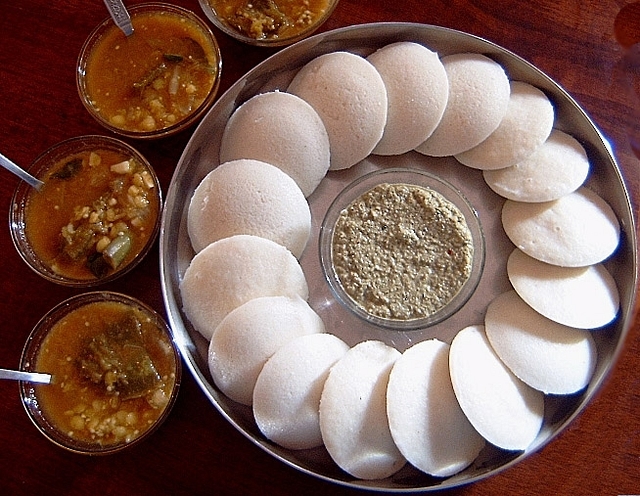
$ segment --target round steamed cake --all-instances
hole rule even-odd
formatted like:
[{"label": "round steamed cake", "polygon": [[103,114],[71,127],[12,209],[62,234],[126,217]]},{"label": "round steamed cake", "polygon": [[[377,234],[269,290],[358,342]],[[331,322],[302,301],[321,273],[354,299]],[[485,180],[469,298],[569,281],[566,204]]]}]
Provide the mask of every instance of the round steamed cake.
[{"label": "round steamed cake", "polygon": [[527,158],[546,141],[550,134],[554,123],[554,108],[547,96],[539,89],[527,83],[519,81],[512,81],[507,111],[498,128],[482,142],[473,148],[455,155],[456,159],[463,164],[473,168],[485,170],[490,169],[499,169],[513,165]]},{"label": "round steamed cake", "polygon": [[272,296],[252,299],[231,311],[216,328],[209,344],[208,355],[209,370],[215,383],[226,396],[244,405],[251,405],[255,383],[265,363],[279,348],[300,336],[325,332],[323,322],[304,300],[299,297]]},{"label": "round steamed cake", "polygon": [[506,113],[509,101],[510,87],[508,78],[502,66],[484,55],[471,53],[462,53],[442,57],[449,84],[449,95],[442,119],[430,137],[416,148],[418,152],[431,156],[448,156],[457,154],[476,146],[490,135],[498,126]]},{"label": "round steamed cake", "polygon": [[405,464],[405,460],[393,441],[389,428],[386,411],[386,392],[390,370],[400,354],[397,350],[379,341],[364,341],[351,348],[331,369],[322,392],[319,412],[320,416],[320,425],[323,441],[332,459],[345,471],[355,477],[368,480],[385,478],[400,470]]},{"label": "round steamed cake", "polygon": [[194,256],[185,272],[180,285],[180,292],[184,312],[194,328],[206,338],[210,339],[216,327],[229,312],[249,300],[263,296],[299,296],[306,300],[309,294],[305,276],[296,258],[283,246],[261,237],[249,235],[237,235],[214,242]]},{"label": "round steamed cake", "polygon": [[508,291],[495,298],[488,306],[485,318],[485,328],[487,336],[495,352],[515,375],[530,386],[547,394],[571,394],[581,390],[588,384],[594,371],[597,358],[596,345],[590,331],[576,329],[562,325],[548,319],[533,309],[520,298],[515,291]]},{"label": "round steamed cake", "polygon": [[236,109],[227,122],[220,144],[220,163],[243,158],[259,160],[276,166],[294,179],[306,197],[310,195],[325,176],[330,164],[330,154],[329,139],[322,120],[315,110],[306,102],[293,94],[276,91],[256,95]]},{"label": "round steamed cake", "polygon": [[439,123],[444,111],[448,97],[448,82],[445,70],[437,54],[420,44],[409,42],[397,42],[383,47],[367,57],[381,75],[387,91],[388,103],[387,121],[382,138],[372,152],[376,155],[397,155],[409,152],[428,138]]},{"label": "round steamed cake", "polygon": [[475,429],[490,443],[507,450],[524,450],[535,440],[542,425],[544,414],[544,395],[526,384],[516,377],[496,355],[486,336],[484,326],[476,325],[461,330],[453,339],[450,350],[449,363],[452,384],[460,406]]},{"label": "round steamed cake", "polygon": [[486,183],[493,191],[507,199],[523,202],[542,202],[555,200],[578,189],[587,178],[590,166],[588,157],[584,148],[575,138],[557,129],[553,129],[548,139],[532,155],[512,166],[500,169],[483,171],[483,176]]},{"label": "round steamed cake", "polygon": [[430,339],[411,346],[396,361],[391,371],[387,388],[387,410],[390,430],[394,440],[400,451],[411,464],[423,472],[439,477],[451,476],[470,465],[485,445],[484,439],[476,432],[462,411],[456,399],[450,379],[448,359],[449,355],[449,345],[435,339]]},{"label": "round steamed cake", "polygon": [[256,381],[253,393],[253,412],[256,423],[261,432],[269,439],[282,446],[291,449],[308,449],[323,445],[319,423],[319,407],[322,390],[330,369],[349,349],[348,345],[334,335],[325,333],[301,336],[286,344],[276,351],[265,364]]},{"label": "round steamed cake", "polygon": [[594,329],[602,327],[614,320],[619,309],[620,299],[615,281],[604,265],[600,264],[584,267],[562,267],[542,262],[527,255],[519,249],[514,249],[507,262],[507,273],[513,287],[522,299],[534,309],[549,319],[567,326],[582,329]]},{"label": "round steamed cake", "polygon": [[608,204],[598,195],[585,186],[576,191],[551,202],[537,203],[526,203],[507,200],[502,209],[502,223],[506,234],[517,247],[532,257],[551,264],[569,267],[577,267],[591,265],[606,260],[616,249],[620,240],[620,227],[616,215]]},{"label": "round steamed cake", "polygon": [[189,205],[187,223],[189,236],[195,251],[200,251],[214,241],[239,234],[249,234],[267,238],[288,248],[296,257],[300,257],[308,241],[311,228],[311,215],[309,206],[302,192],[293,179],[275,166],[254,159],[241,159],[224,163],[212,170],[200,183],[194,192]]},{"label": "round steamed cake", "polygon": [[321,117],[329,137],[331,156],[330,170],[347,169],[367,157],[381,139],[387,119],[387,94],[383,80],[372,64],[362,57],[348,52],[339,51],[325,54],[315,58],[300,69],[291,82],[287,91],[307,101]]}]

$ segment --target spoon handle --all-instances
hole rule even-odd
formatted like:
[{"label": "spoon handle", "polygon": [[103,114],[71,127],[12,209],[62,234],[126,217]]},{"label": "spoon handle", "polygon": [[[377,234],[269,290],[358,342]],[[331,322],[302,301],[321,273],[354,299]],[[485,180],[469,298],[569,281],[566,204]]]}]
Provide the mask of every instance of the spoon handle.
[{"label": "spoon handle", "polygon": [[0,369],[0,379],[19,380],[23,381],[39,383],[48,384],[51,382],[51,375],[42,373],[34,373],[22,371],[10,370],[4,369]]},{"label": "spoon handle", "polygon": [[131,21],[130,16],[122,0],[103,0],[112,18],[117,26],[123,31],[126,36],[132,35],[134,30]]},{"label": "spoon handle", "polygon": [[31,186],[39,190],[41,189],[44,183],[25,171],[9,159],[0,153],[0,165],[16,175],[26,182]]}]

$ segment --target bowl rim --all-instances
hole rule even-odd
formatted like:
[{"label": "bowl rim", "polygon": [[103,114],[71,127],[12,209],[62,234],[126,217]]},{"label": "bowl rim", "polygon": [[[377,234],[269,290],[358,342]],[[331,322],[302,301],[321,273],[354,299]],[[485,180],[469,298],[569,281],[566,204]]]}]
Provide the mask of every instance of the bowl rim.
[{"label": "bowl rim", "polygon": [[78,288],[91,288],[110,282],[124,275],[134,269],[147,255],[158,237],[161,228],[164,199],[160,181],[154,169],[144,155],[131,145],[117,138],[108,136],[92,134],[72,137],[59,142],[50,147],[38,155],[30,165],[28,171],[37,177],[71,152],[61,153],[66,148],[75,147],[72,153],[105,147],[125,152],[136,158],[149,172],[154,182],[158,204],[158,214],[152,232],[140,253],[126,265],[103,278],[85,279],[74,279],[56,274],[34,254],[25,231],[25,221],[24,214],[26,203],[35,190],[24,181],[19,182],[12,196],[9,211],[9,228],[13,244],[21,259],[37,274],[49,281],[64,286]]},{"label": "bowl rim", "polygon": [[87,305],[104,302],[114,302],[137,308],[153,319],[154,323],[167,338],[172,348],[175,366],[175,378],[169,401],[156,421],[139,436],[128,442],[100,447],[74,443],[49,422],[39,407],[35,384],[19,380],[20,399],[28,417],[41,434],[56,445],[70,452],[92,456],[116,453],[140,443],[156,431],[169,415],[176,401],[182,380],[182,366],[181,355],[172,330],[165,319],[151,307],[137,298],[115,291],[92,291],[72,296],[60,302],[43,315],[30,332],[22,350],[19,365],[20,370],[33,372],[39,348],[53,326],[67,315]]},{"label": "bowl rim", "polygon": [[111,17],[107,17],[93,29],[84,42],[77,58],[75,73],[76,88],[80,99],[87,112],[101,125],[106,129],[124,137],[146,140],[158,139],[179,133],[196,123],[210,108],[216,99],[220,85],[222,70],[222,53],[216,37],[205,21],[194,12],[184,7],[163,2],[145,2],[128,7],[128,11],[133,20],[137,14],[155,12],[169,12],[173,15],[190,19],[203,33],[211,43],[216,60],[216,72],[212,87],[207,96],[200,105],[183,119],[169,126],[151,131],[139,131],[127,130],[112,124],[94,109],[86,87],[86,74],[87,64],[93,48],[107,30],[118,29]]}]

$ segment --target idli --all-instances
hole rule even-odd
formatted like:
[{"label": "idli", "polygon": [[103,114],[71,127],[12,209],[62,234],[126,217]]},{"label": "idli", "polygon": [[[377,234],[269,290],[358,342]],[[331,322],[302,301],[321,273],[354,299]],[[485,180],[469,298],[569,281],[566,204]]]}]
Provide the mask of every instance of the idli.
[{"label": "idli", "polygon": [[514,165],[527,158],[546,141],[550,134],[554,123],[554,108],[548,97],[539,89],[530,84],[519,81],[512,81],[509,102],[506,114],[495,131],[479,144],[471,149],[455,155],[456,159],[463,164],[473,168],[485,170],[499,169]]},{"label": "idli", "polygon": [[217,326],[227,314],[235,308],[252,299],[263,296],[299,296],[306,300],[309,294],[306,279],[301,267],[296,258],[285,247],[267,239],[251,235],[237,235],[214,242],[194,256],[185,272],[180,285],[180,291],[184,313],[195,329],[209,340]]},{"label": "idli", "polygon": [[527,255],[519,249],[514,249],[507,262],[507,273],[513,287],[522,299],[535,310],[551,320],[567,326],[582,329],[595,329],[605,326],[614,320],[618,312],[620,301],[619,293],[614,279],[604,266],[600,264],[584,267],[562,267],[542,262]]},{"label": "idli", "polygon": [[237,108],[227,122],[220,144],[220,163],[244,158],[259,160],[276,166],[294,179],[306,197],[310,195],[325,176],[330,164],[330,152],[329,139],[321,118],[309,104],[297,96],[284,92],[275,91],[256,95]]},{"label": "idli", "polygon": [[446,56],[440,59],[445,69],[449,85],[449,94],[443,115],[437,127],[425,142],[416,147],[416,151],[429,156],[451,156],[467,150],[477,145],[488,137],[499,125],[506,113],[509,102],[510,89],[509,80],[502,66],[484,55],[472,53],[461,53]]},{"label": "idli", "polygon": [[299,258],[304,250],[310,235],[311,227],[311,217],[310,208],[303,193],[292,178],[275,166],[254,159],[239,159],[234,161],[224,163],[214,169],[202,180],[193,193],[188,210],[187,224],[189,237],[195,252],[200,251],[212,242],[238,234],[249,234],[269,239],[284,246]]},{"label": "idli", "polygon": [[291,82],[287,91],[307,101],[321,117],[329,137],[331,154],[330,169],[335,170],[348,168],[366,158],[381,139],[387,119],[387,93],[383,80],[375,67],[364,58],[348,52],[338,51],[318,56],[300,69]]},{"label": "idli", "polygon": [[449,359],[450,374],[454,391],[460,406],[473,426],[487,441],[505,450],[524,450],[535,440],[543,423],[544,411],[544,394],[527,385],[515,376],[498,357],[490,345],[483,325],[474,325],[461,330],[454,338],[451,344]]},{"label": "idli", "polygon": [[583,146],[572,136],[557,129],[553,129],[548,139],[535,151],[527,158],[510,167],[493,170],[485,170],[483,174],[485,182],[495,192],[505,198],[516,201],[525,202],[542,202],[555,200],[576,190],[583,184],[588,175],[590,167],[589,159]]},{"label": "idli", "polygon": [[322,392],[319,411],[321,432],[324,443],[331,457],[339,467],[354,477],[367,480],[380,479],[390,476],[402,468],[406,461],[396,446],[390,433],[386,410],[386,393],[390,370],[400,354],[397,350],[379,341],[364,341],[351,348],[330,370]]},{"label": "idli", "polygon": [[333,334],[306,334],[282,346],[265,364],[256,381],[253,393],[253,412],[257,426],[266,437],[279,445],[289,449],[308,449],[323,445],[319,422],[319,408],[322,391],[330,369],[349,349],[348,345]]},{"label": "idli", "polygon": [[208,354],[208,364],[214,383],[227,396],[233,400],[245,405],[251,405],[255,383],[265,363],[278,349],[300,336],[324,332],[323,322],[304,300],[298,297],[272,296],[252,299],[231,311],[216,328],[209,345]]},{"label": "idli", "polygon": [[576,329],[559,324],[543,316],[534,310],[519,297],[515,291],[508,291],[495,298],[488,306],[485,319],[486,334],[495,352],[513,373],[528,385],[547,394],[572,394],[581,390],[587,386],[593,374],[597,359],[597,349],[590,331]]},{"label": "idli", "polygon": [[444,67],[437,54],[420,44],[411,42],[397,42],[385,46],[368,56],[367,60],[378,70],[384,82],[387,91],[388,105],[387,121],[382,138],[373,150],[374,155],[399,155],[410,151],[425,141],[435,129],[443,115],[448,98],[448,80]]},{"label": "idli", "polygon": [[551,264],[568,267],[581,267],[601,262],[614,253],[620,241],[620,226],[616,216],[611,207],[596,193],[584,186],[576,191],[551,202],[537,203],[526,203],[507,200],[502,208],[502,223],[506,234],[517,247],[532,257]]},{"label": "idli", "polygon": [[438,477],[448,477],[462,470],[471,464],[485,445],[484,439],[476,432],[459,406],[452,387],[449,371],[449,345],[435,339],[420,342],[407,349],[395,363],[391,371],[387,391],[387,410],[391,434],[400,451],[411,464],[423,472]]}]

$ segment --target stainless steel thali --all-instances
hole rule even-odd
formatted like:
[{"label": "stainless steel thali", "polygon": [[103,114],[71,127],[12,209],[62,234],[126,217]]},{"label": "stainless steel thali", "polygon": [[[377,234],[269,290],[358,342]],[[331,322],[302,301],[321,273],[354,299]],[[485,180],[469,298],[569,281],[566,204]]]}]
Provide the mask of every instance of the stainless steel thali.
[{"label": "stainless steel thali", "polygon": [[[428,25],[400,23],[379,23],[348,27],[314,36],[282,50],[251,70],[220,97],[195,131],[180,160],[168,191],[160,237],[160,263],[163,294],[170,324],[185,361],[206,396],[225,418],[251,441],[281,461],[306,473],[342,485],[381,491],[408,492],[449,488],[477,481],[519,462],[552,440],[585,408],[615,362],[632,320],[636,286],[636,235],[629,197],[622,177],[606,140],[583,110],[560,86],[532,65],[510,52],[485,40],[457,31]],[[340,470],[332,461],[324,448],[302,451],[287,450],[272,443],[261,435],[254,422],[250,408],[238,404],[225,397],[212,383],[206,360],[207,343],[191,326],[182,311],[179,283],[193,255],[186,228],[186,215],[191,194],[204,176],[218,164],[218,149],[226,121],[238,106],[256,94],[277,89],[284,90],[298,69],[317,55],[343,49],[365,56],[386,44],[403,40],[421,43],[442,56],[462,52],[481,52],[502,64],[511,79],[528,82],[543,90],[556,106],[556,127],[572,135],[582,143],[589,155],[591,171],[586,184],[609,202],[619,218],[623,234],[619,249],[605,264],[618,283],[621,299],[620,315],[612,325],[594,332],[598,348],[598,361],[593,379],[586,390],[574,395],[545,397],[545,418],[542,430],[532,445],[523,452],[508,452],[488,445],[469,468],[449,478],[430,477],[409,466],[387,479],[372,481],[357,480]],[[310,304],[322,317],[328,329],[352,345],[365,339],[381,339],[402,351],[415,342],[434,337],[450,342],[455,333],[467,325],[482,323],[486,307],[493,297],[510,288],[504,265],[513,247],[502,230],[500,215],[503,200],[486,188],[480,172],[461,166],[453,158],[433,159],[413,152],[397,157],[371,157],[346,171],[330,172],[309,199],[312,212],[312,237],[300,260],[310,287]],[[441,177],[459,189],[477,210],[486,239],[486,263],[480,284],[467,304],[454,316],[429,329],[406,332],[384,330],[365,324],[352,315],[334,299],[323,276],[319,261],[318,234],[324,215],[332,200],[350,182],[367,172],[388,166],[424,169]]]}]

